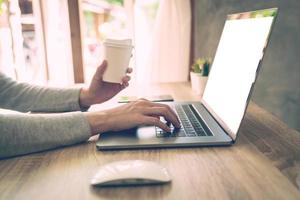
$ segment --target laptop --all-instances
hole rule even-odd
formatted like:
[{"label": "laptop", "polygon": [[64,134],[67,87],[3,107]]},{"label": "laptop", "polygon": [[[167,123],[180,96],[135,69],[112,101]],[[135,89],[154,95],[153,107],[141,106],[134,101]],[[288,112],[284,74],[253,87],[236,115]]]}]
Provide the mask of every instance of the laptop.
[{"label": "laptop", "polygon": [[277,8],[260,10],[228,15],[222,33],[210,72],[205,90],[202,99],[196,102],[172,102],[168,103],[175,111],[180,119],[182,128],[178,129],[172,128],[172,132],[168,133],[155,126],[145,126],[118,132],[109,132],[100,134],[97,144],[97,150],[127,149],[167,147],[217,146],[220,145],[231,145],[235,143],[243,119],[250,100],[251,93],[259,71],[273,25],[278,12]]}]

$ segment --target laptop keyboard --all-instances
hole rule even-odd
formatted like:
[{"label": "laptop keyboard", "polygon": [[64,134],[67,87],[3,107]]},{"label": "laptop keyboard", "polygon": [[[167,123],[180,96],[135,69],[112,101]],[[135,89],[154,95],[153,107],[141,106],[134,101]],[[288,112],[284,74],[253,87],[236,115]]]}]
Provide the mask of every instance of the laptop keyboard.
[{"label": "laptop keyboard", "polygon": [[[175,105],[175,110],[179,117],[181,124],[181,128],[179,129],[174,128],[173,124],[170,125],[171,131],[170,133],[164,131],[158,127],[154,127],[156,128],[156,136],[159,137],[187,137],[208,136],[212,136],[212,134],[205,131],[198,118],[201,118],[194,112],[196,112],[192,105],[186,105],[188,104],[184,105]],[[163,119],[165,118],[161,118],[161,122],[168,123]]]}]

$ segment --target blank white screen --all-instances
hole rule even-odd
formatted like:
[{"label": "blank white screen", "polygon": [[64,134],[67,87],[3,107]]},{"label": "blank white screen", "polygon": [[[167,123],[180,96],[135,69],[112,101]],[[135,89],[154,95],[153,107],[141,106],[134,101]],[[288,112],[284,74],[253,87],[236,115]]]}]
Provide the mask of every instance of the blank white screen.
[{"label": "blank white screen", "polygon": [[255,79],[256,72],[259,62],[263,55],[263,49],[267,41],[267,39],[272,23],[273,17],[260,17],[262,18],[239,19],[226,21],[220,41],[209,76],[205,91],[203,95],[203,99],[218,117],[225,123],[232,133],[236,134],[239,128],[245,109],[247,100],[252,84]]}]

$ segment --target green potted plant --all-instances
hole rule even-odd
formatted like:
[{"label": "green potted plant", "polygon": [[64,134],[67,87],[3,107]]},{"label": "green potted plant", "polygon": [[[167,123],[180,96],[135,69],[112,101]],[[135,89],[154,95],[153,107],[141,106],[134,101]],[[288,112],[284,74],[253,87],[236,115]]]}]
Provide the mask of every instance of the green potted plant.
[{"label": "green potted plant", "polygon": [[203,94],[206,84],[208,76],[211,63],[211,59],[209,58],[198,58],[194,64],[193,63],[191,71],[190,73],[192,89],[197,93],[195,94],[201,95]]}]

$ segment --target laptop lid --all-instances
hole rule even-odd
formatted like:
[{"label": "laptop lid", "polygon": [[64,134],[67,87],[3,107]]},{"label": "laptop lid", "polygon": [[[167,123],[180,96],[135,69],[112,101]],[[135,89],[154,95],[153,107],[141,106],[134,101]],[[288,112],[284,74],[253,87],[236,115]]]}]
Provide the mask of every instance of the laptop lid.
[{"label": "laptop lid", "polygon": [[250,98],[251,92],[257,76],[259,67],[261,63],[269,37],[278,9],[273,7],[272,9],[268,9],[228,15],[223,30],[215,56],[204,93],[201,102],[230,137],[235,140],[240,127],[241,122],[243,118]]}]

